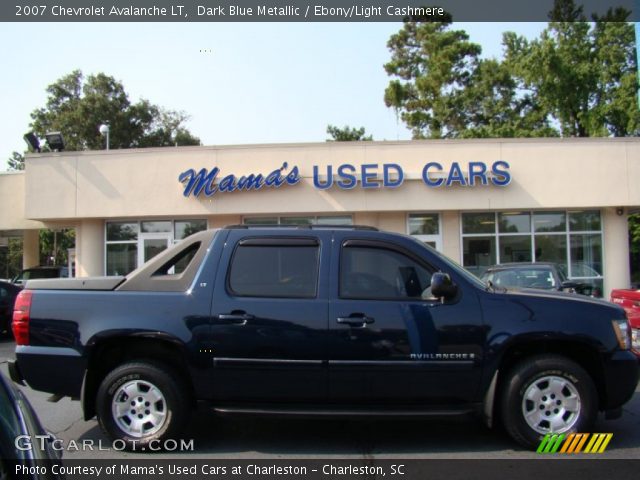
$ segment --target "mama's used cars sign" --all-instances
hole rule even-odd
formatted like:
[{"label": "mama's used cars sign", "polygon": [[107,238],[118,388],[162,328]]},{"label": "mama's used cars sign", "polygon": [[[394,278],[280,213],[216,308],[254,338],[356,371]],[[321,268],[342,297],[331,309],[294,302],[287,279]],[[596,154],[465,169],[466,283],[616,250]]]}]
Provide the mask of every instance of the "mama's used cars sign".
[{"label": "mama's used cars sign", "polygon": [[[290,167],[285,161],[280,168],[267,173],[250,174],[238,177],[233,174],[223,175],[218,166],[211,169],[202,168],[198,171],[189,169],[181,173],[178,178],[184,186],[184,197],[204,195],[209,198],[217,193],[257,190],[264,188],[278,188],[284,185],[294,185],[300,182],[301,178],[298,166]],[[354,165],[346,163],[335,167],[331,165],[321,166],[313,165],[313,187],[323,191],[335,186],[341,189],[363,188],[367,189],[400,187],[405,179],[405,173],[402,167],[396,163]],[[458,162],[453,162],[447,169],[437,162],[427,162],[421,170],[421,179],[426,186],[435,188],[457,186],[473,187],[479,185],[492,185],[503,187],[511,182],[510,166],[506,161],[498,160],[489,165],[484,162],[467,162],[465,168]]]}]

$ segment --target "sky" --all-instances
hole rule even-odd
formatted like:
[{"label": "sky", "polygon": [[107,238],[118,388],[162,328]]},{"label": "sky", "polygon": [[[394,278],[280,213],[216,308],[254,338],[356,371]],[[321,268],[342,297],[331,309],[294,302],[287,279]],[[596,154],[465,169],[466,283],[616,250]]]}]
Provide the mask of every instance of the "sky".
[{"label": "sky", "polygon": [[[102,72],[121,81],[132,102],[142,98],[167,109],[185,111],[190,117],[186,127],[206,145],[314,142],[325,141],[327,125],[362,127],[377,140],[410,140],[410,133],[383,102],[384,90],[390,80],[382,66],[391,58],[385,42],[402,27],[401,23],[381,23],[77,23],[5,23],[0,25],[0,62],[3,72],[0,78],[2,114],[0,118],[0,170],[6,169],[5,162],[13,151],[25,152],[24,134],[29,131],[30,113],[46,104],[46,86],[77,68],[87,75]],[[502,54],[501,38],[504,31],[513,31],[530,38],[538,37],[545,23],[454,23],[469,33],[470,39],[483,47],[483,56],[500,58]]]}]

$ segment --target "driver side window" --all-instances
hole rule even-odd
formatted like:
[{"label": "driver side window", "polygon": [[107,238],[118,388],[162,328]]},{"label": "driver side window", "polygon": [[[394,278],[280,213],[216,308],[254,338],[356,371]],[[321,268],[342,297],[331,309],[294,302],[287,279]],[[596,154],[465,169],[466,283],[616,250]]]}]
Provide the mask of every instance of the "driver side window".
[{"label": "driver side window", "polygon": [[429,290],[432,272],[410,257],[394,250],[374,247],[350,246],[345,246],[342,250],[340,261],[340,276],[339,293],[341,298],[362,299],[407,300],[418,300],[431,297]]}]

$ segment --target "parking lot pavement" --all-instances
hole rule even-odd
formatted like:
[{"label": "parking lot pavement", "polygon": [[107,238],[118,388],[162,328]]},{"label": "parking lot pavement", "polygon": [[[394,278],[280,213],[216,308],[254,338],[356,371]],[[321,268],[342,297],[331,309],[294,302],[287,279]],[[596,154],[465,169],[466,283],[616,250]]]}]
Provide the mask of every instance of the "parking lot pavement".
[{"label": "parking lot pavement", "polygon": [[[501,431],[488,429],[476,419],[442,420],[370,420],[366,421],[293,419],[218,417],[204,410],[194,413],[184,437],[188,442],[193,439],[193,451],[154,454],[153,458],[188,458],[192,456],[225,459],[247,458],[258,459],[298,458],[302,459],[325,458],[383,459],[392,458],[416,459],[421,458],[468,458],[497,459],[536,458],[535,453],[522,450]],[[114,450],[95,420],[84,422],[79,403],[66,398],[57,403],[47,402],[48,394],[23,388],[45,427],[59,437],[68,446],[85,444],[84,448],[64,451],[66,459],[90,459],[149,458],[146,453],[127,453]],[[622,418],[612,421],[598,420],[595,432],[611,432],[614,436],[606,452],[598,458],[640,459],[640,388],[625,408]],[[0,367],[6,375],[6,360],[13,357],[13,343],[8,341],[0,341]]]}]

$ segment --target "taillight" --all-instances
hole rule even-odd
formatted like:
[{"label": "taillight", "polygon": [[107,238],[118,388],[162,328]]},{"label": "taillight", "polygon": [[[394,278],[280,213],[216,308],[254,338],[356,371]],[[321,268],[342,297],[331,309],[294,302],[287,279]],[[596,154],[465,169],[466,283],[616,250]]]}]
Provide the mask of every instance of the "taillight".
[{"label": "taillight", "polygon": [[16,345],[29,345],[29,331],[30,311],[32,295],[33,295],[32,291],[24,289],[17,296],[14,306],[12,329]]}]

